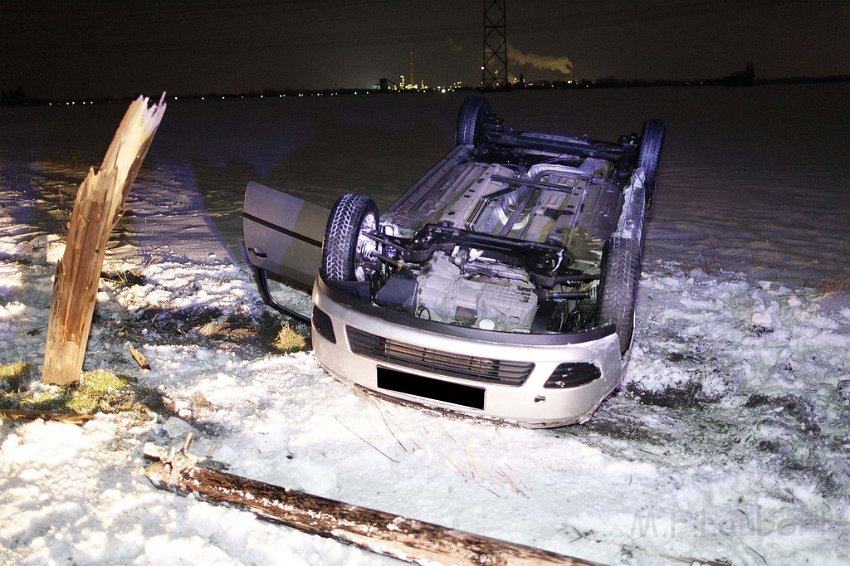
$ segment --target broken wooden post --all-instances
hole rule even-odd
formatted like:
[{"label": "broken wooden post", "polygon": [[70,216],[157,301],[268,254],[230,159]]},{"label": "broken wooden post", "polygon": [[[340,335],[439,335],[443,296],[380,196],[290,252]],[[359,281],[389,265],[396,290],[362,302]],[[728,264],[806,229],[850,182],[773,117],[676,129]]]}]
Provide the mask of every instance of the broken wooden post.
[{"label": "broken wooden post", "polygon": [[79,380],[86,349],[100,276],[109,235],[118,221],[131,187],[152,140],[166,107],[164,93],[160,103],[148,108],[148,99],[141,96],[132,103],[119,126],[98,172],[92,168],[79,188],[70,220],[64,255],[57,263],[53,287],[42,379],[44,383],[63,385]]},{"label": "broken wooden post", "polygon": [[145,445],[145,456],[159,460],[146,468],[145,473],[154,485],[163,489],[196,493],[209,502],[230,504],[250,511],[259,517],[313,534],[333,539],[380,554],[419,564],[470,565],[522,565],[533,566],[558,565],[591,566],[595,563],[536,548],[470,533],[346,503],[238,476],[204,466],[204,461],[187,453],[188,437],[183,451],[175,454],[174,450],[167,454],[152,445]]}]

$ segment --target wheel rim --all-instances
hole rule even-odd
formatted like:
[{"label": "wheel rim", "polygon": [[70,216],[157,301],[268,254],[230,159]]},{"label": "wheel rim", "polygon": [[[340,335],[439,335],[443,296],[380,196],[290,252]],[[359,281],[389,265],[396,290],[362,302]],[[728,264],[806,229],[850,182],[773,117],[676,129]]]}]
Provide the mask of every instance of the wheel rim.
[{"label": "wheel rim", "polygon": [[379,253],[378,242],[366,234],[375,232],[377,228],[377,217],[371,212],[364,216],[359,228],[354,258],[354,273],[357,281],[367,281],[367,276],[374,272],[374,262],[376,258],[376,254]]}]

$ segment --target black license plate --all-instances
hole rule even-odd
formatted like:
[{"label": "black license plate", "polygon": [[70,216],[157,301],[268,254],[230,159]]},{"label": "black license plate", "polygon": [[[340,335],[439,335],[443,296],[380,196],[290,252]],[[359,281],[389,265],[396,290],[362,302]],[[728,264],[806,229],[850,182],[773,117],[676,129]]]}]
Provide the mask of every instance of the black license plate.
[{"label": "black license plate", "polygon": [[468,386],[407,373],[387,368],[377,367],[377,386],[382,389],[403,393],[477,409],[484,410],[484,398],[485,390],[481,388]]}]

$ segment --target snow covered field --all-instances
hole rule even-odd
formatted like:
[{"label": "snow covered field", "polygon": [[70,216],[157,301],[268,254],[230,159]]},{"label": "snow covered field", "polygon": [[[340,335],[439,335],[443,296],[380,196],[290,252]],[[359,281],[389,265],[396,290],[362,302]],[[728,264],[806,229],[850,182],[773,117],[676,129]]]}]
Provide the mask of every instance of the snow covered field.
[{"label": "snow covered field", "polygon": [[[136,388],[164,397],[157,414],[102,414],[82,427],[57,423],[3,424],[0,442],[0,564],[390,564],[392,560],[256,520],[252,515],[155,490],[143,475],[142,443],[175,444],[193,430],[196,453],[211,453],[237,474],[444,525],[607,563],[660,565],[700,559],[743,564],[838,564],[850,562],[850,296],[846,293],[850,250],[850,166],[846,149],[848,84],[769,87],[518,92],[490,96],[491,104],[510,126],[614,138],[654,116],[670,122],[638,301],[636,340],[622,390],[607,400],[586,425],[550,430],[530,430],[433,414],[362,396],[326,375],[309,352],[278,355],[270,345],[282,321],[262,306],[241,256],[240,211],[243,188],[249,179],[288,190],[327,207],[345,190],[371,194],[383,209],[451,146],[461,94],[193,102],[171,101],[118,230],[106,271],[137,270],[141,278],[114,277],[103,282],[85,369],[102,367],[137,378]],[[0,108],[0,364],[42,361],[54,259],[73,196],[89,165],[99,163],[126,106]],[[153,370],[141,371],[128,355],[128,342],[144,352]],[[845,292],[824,292],[844,282]]]}]

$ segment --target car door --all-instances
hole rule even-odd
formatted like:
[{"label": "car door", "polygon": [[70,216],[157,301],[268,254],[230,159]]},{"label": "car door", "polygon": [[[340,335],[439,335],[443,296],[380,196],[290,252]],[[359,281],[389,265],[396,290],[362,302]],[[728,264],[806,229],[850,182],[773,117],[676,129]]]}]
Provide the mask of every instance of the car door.
[{"label": "car door", "polygon": [[322,242],[329,213],[328,209],[307,202],[301,199],[267,186],[251,181],[246,188],[243,210],[243,234],[248,260],[254,267],[306,286],[311,286],[321,265]]}]

